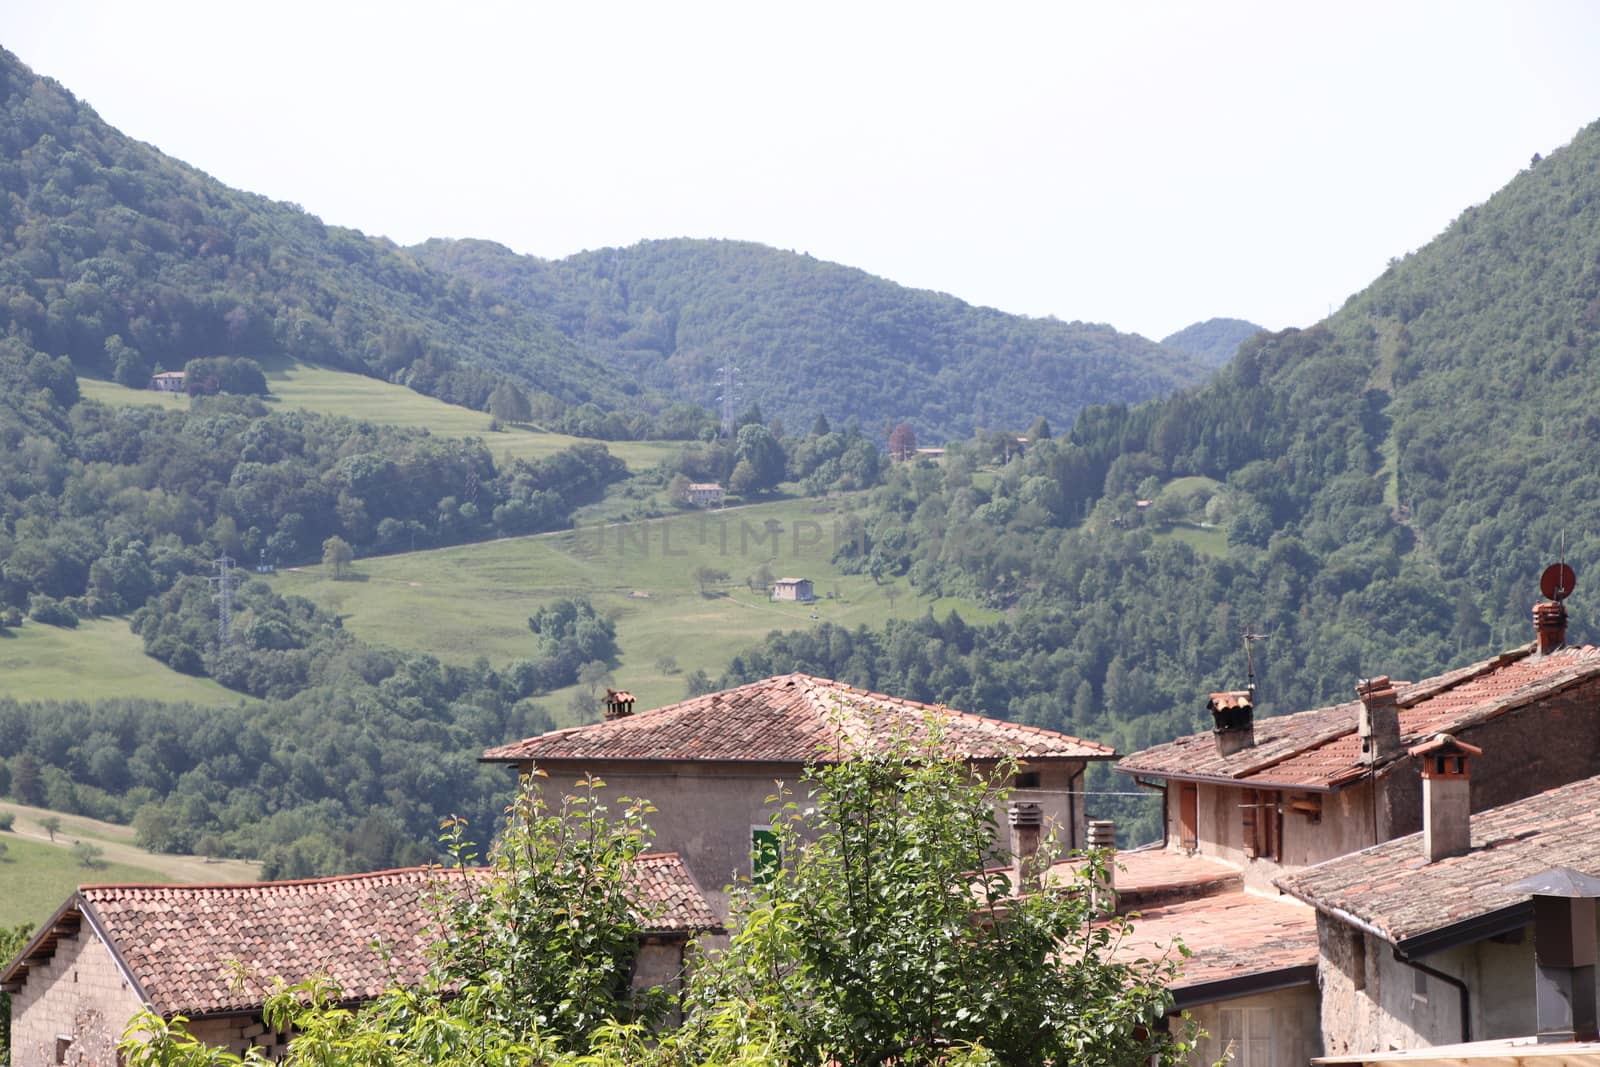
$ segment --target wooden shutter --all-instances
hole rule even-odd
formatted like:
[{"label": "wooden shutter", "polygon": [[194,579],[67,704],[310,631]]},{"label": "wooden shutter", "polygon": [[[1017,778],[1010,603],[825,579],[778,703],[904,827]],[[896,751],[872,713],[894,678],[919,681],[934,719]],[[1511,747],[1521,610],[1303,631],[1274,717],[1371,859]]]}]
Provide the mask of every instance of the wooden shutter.
[{"label": "wooden shutter", "polygon": [[1242,791],[1241,807],[1241,844],[1246,855],[1253,858],[1259,855],[1259,847],[1257,827],[1259,819],[1259,793],[1253,789],[1246,789]]},{"label": "wooden shutter", "polygon": [[1193,850],[1198,847],[1197,824],[1198,820],[1198,789],[1195,783],[1179,783],[1179,826],[1180,846],[1186,849]]}]

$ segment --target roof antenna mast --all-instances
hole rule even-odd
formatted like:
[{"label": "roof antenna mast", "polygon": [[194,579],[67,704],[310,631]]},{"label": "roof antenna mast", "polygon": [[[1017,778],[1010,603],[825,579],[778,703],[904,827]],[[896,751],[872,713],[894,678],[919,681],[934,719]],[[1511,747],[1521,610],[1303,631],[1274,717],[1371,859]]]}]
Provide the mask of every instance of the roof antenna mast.
[{"label": "roof antenna mast", "polygon": [[1247,690],[1252,694],[1252,704],[1257,687],[1253,661],[1253,642],[1266,640],[1266,635],[1253,632],[1250,628],[1246,627],[1241,633],[1247,665]]}]

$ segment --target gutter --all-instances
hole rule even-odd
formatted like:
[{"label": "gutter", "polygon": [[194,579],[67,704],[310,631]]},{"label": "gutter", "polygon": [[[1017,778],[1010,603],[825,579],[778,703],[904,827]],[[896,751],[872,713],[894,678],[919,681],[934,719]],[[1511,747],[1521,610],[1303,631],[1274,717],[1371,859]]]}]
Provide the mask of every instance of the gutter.
[{"label": "gutter", "polygon": [[1174,1011],[1185,1011],[1201,1005],[1248,995],[1265,993],[1308,985],[1316,986],[1318,975],[1317,963],[1215,980],[1173,989]]},{"label": "gutter", "polygon": [[1470,989],[1464,980],[1422,963],[1416,958],[1477,941],[1524,926],[1531,919],[1531,902],[1523,902],[1396,942],[1383,930],[1347,911],[1317,901],[1275,881],[1279,889],[1337,920],[1391,944],[1394,960],[1415,970],[1452,986],[1458,993],[1461,1016],[1461,1042],[1471,1042],[1471,1006]]}]

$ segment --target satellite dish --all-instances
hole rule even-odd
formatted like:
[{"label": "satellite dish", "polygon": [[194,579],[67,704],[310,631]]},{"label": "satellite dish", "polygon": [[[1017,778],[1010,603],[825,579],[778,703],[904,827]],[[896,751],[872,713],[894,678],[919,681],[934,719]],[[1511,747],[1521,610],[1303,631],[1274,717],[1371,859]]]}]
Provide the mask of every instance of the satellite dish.
[{"label": "satellite dish", "polygon": [[1548,566],[1541,575],[1540,588],[1543,595],[1548,599],[1560,602],[1569,597],[1575,586],[1575,573],[1571,567],[1563,562]]}]

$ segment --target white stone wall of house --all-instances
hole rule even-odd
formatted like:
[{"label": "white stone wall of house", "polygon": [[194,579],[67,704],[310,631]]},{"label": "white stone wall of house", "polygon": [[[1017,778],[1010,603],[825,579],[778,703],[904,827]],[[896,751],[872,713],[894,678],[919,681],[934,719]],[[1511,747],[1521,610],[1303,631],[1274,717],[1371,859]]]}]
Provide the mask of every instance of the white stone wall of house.
[{"label": "white stone wall of house", "polygon": [[62,938],[49,962],[30,969],[23,989],[12,995],[12,1067],[49,1067],[64,1062],[70,1065],[107,1065],[116,1063],[115,1047],[130,1019],[141,1009],[141,1002],[116,965],[105,944],[85,924],[75,936]]}]

